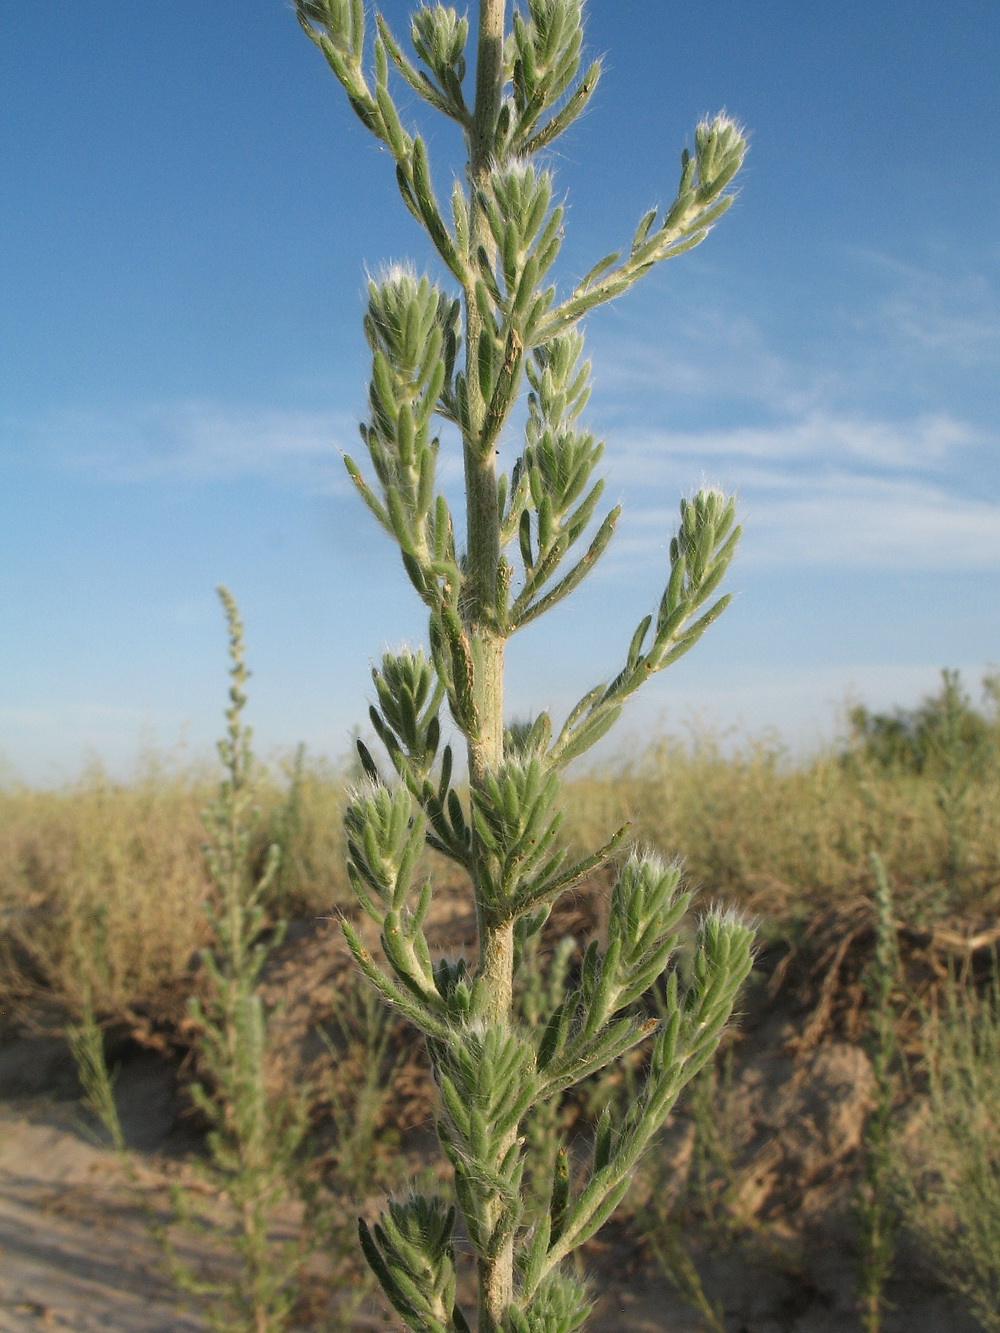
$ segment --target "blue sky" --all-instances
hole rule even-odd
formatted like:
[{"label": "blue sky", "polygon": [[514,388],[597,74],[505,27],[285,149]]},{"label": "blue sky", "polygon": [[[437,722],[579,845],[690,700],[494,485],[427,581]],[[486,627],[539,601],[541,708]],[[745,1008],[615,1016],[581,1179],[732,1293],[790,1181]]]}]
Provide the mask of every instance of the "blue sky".
[{"label": "blue sky", "polygon": [[[389,645],[423,639],[422,617],[391,548],[345,483],[339,449],[362,455],[355,422],[363,410],[367,365],[359,318],[365,270],[402,257],[428,263],[426,241],[400,204],[389,168],[282,0],[172,0],[168,5],[52,2],[7,7],[0,79],[4,175],[0,563],[0,753],[24,780],[49,783],[73,775],[89,753],[125,773],[144,743],[202,754],[218,732],[225,687],[225,638],[213,588],[221,580],[237,595],[248,627],[252,719],[265,754],[297,742],[335,758],[367,711],[370,663]],[[911,703],[934,687],[940,666],[961,667],[970,686],[999,654],[997,584],[1000,568],[1000,232],[1000,156],[995,132],[1000,6],[983,3],[741,0],[709,8],[647,0],[590,0],[588,42],[607,67],[590,111],[559,144],[552,166],[570,207],[559,273],[567,283],[628,237],[645,208],[673,197],[679,153],[699,116],[726,107],[753,135],[738,201],[700,249],[669,263],[586,325],[595,382],[587,423],[607,440],[608,497],[626,505],[617,545],[575,599],[510,645],[510,713],[562,708],[617,669],[633,626],[659,596],[678,496],[705,479],[738,490],[747,535],[731,576],[735,603],[699,646],[630,705],[618,744],[696,717],[723,728],[777,728],[795,746],[831,736],[849,695],[879,706]],[[440,182],[458,165],[454,137],[432,118],[423,122]],[[383,11],[402,36],[409,4],[388,0]]]}]

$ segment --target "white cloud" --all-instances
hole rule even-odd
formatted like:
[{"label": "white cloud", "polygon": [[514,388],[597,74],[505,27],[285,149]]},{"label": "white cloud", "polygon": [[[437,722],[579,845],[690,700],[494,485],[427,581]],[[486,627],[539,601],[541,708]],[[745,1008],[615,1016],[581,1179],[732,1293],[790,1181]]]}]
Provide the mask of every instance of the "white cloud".
[{"label": "white cloud", "polygon": [[972,427],[945,414],[921,416],[911,421],[894,421],[844,416],[815,411],[799,419],[763,427],[740,427],[728,430],[697,432],[651,431],[634,435],[624,445],[611,441],[609,449],[616,475],[622,475],[628,480],[650,481],[668,470],[675,476],[677,460],[711,460],[716,467],[721,459],[744,465],[747,461],[781,464],[800,462],[828,465],[840,462],[894,469],[936,468],[948,462],[957,451],[985,443]]},{"label": "white cloud", "polygon": [[[996,443],[986,433],[944,411],[902,419],[831,412],[816,407],[769,424],[700,431],[637,430],[612,437],[604,469],[611,499],[621,493],[626,511],[616,543],[603,566],[605,577],[619,577],[647,559],[662,560],[677,519],[677,496],[706,481],[737,492],[746,529],[741,561],[776,568],[881,569],[954,572],[1000,570],[1000,494]],[[23,427],[20,434],[66,467],[95,471],[115,482],[205,481],[257,477],[313,491],[349,488],[337,455],[342,442],[364,463],[354,421],[345,414],[301,411],[232,409],[203,402],[142,407],[118,412],[54,411]],[[441,452],[440,482],[460,512],[461,451],[457,441],[448,438]]]},{"label": "white cloud", "polygon": [[689,314],[682,324],[656,329],[654,337],[623,336],[619,328],[613,337],[601,325],[591,340],[596,394],[623,403],[629,412],[637,399],[658,403],[668,399],[702,399],[716,404],[720,399],[762,404],[775,413],[801,414],[818,405],[829,393],[832,372],[793,364],[770,347],[755,321],[736,311],[708,308]]},{"label": "white cloud", "polygon": [[[1000,570],[1000,504],[951,495],[942,488],[905,480],[888,480],[839,474],[821,478],[758,478],[739,489],[739,516],[745,529],[740,558],[743,563],[793,569],[813,567],[933,572]],[[632,569],[639,559],[659,558],[678,522],[676,505],[631,509],[607,567],[609,573]]]},{"label": "white cloud", "polygon": [[995,256],[976,254],[973,261],[958,247],[951,246],[939,256],[932,254],[924,265],[906,262],[896,257],[872,251],[857,251],[859,259],[880,274],[889,290],[875,304],[876,313],[890,330],[919,348],[967,365],[1000,359],[1000,304],[995,276],[988,271],[991,261],[995,266]]},{"label": "white cloud", "polygon": [[271,409],[234,409],[203,402],[138,406],[109,412],[85,409],[52,411],[29,422],[12,423],[11,434],[67,467],[98,472],[113,481],[140,482],[174,479],[209,480],[254,476],[327,487],[341,476],[337,454],[342,446],[357,439],[355,426],[345,414]]},{"label": "white cloud", "polygon": [[742,560],[770,566],[945,571],[1000,570],[1000,501],[991,498],[981,468],[976,478],[959,466],[981,450],[986,467],[995,467],[996,445],[965,424],[945,415],[900,422],[812,414],[805,419],[768,428],[740,428],[730,431],[641,435],[613,452],[608,470],[611,488],[622,487],[627,513],[609,574],[663,551],[677,521],[676,496],[696,484],[718,484],[738,494],[746,529]]},{"label": "white cloud", "polygon": [[[370,477],[371,470],[356,418],[346,413],[264,409],[242,409],[201,402],[139,406],[106,413],[87,409],[51,411],[29,421],[7,421],[7,435],[35,457],[53,459],[59,467],[95,473],[118,483],[154,483],[162,481],[229,481],[252,476],[317,492],[354,493],[340,458],[347,451]],[[439,482],[451,498],[464,476],[461,448],[453,427],[441,422],[442,442],[438,467]]]},{"label": "white cloud", "polygon": [[792,566],[809,565],[843,569],[873,568],[906,571],[967,571],[1000,570],[1000,504],[953,495],[943,488],[912,480],[836,475],[747,495],[747,560]]},{"label": "white cloud", "polygon": [[794,281],[787,295],[766,296],[765,314],[755,318],[725,293],[710,289],[702,300],[668,303],[665,315],[625,313],[594,321],[595,406],[612,432],[626,422],[691,424],[693,411],[712,422],[808,419],[812,414],[868,417],[918,411],[977,415],[984,424],[994,419],[987,387],[1000,362],[1000,250],[948,236],[925,244],[916,259],[851,247],[834,255],[825,283],[805,289]]}]

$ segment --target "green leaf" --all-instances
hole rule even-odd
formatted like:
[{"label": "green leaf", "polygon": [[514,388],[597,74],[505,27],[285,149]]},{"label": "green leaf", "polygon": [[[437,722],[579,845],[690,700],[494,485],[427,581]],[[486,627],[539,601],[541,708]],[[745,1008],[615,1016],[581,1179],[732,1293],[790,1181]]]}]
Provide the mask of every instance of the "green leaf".
[{"label": "green leaf", "polygon": [[561,1145],[556,1154],[553,1176],[553,1183],[549,1214],[551,1225],[551,1243],[557,1242],[563,1233],[566,1223],[569,1194],[569,1167],[567,1149]]}]

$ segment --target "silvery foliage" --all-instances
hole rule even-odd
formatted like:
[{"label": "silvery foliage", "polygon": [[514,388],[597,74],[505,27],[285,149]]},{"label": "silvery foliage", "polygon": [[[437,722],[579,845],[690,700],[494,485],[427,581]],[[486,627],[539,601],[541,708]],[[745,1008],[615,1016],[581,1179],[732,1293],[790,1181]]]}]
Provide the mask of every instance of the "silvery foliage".
[{"label": "silvery foliage", "polygon": [[[360,427],[372,473],[347,458],[347,471],[374,517],[399,545],[404,570],[428,612],[430,650],[387,653],[373,672],[376,698],[369,715],[395,775],[387,782],[363,743],[359,748],[368,779],[352,795],[346,815],[350,877],[364,910],[378,926],[384,961],[374,958],[350,922],[343,927],[355,960],[381,995],[425,1034],[440,1099],[437,1133],[454,1173],[455,1195],[478,1267],[480,1333],[566,1333],[582,1325],[589,1309],[584,1287],[562,1269],[565,1258],[597,1231],[626,1193],[633,1169],[688,1081],[711,1058],[751,962],[752,929],[735,914],[711,910],[699,925],[690,978],[682,988],[671,962],[689,900],[676,865],[633,853],[616,874],[604,947],[591,943],[573,985],[550,987],[550,1011],[531,1025],[518,1019],[512,982],[527,942],[538,935],[556,898],[609,860],[627,836],[624,828],[593,854],[575,862],[560,841],[559,774],[610,730],[630,694],[692,646],[729,601],[715,595],[740,538],[732,499],[711,488],[682,501],[665,591],[634,632],[618,675],[586,693],[557,729],[547,713],[503,733],[502,652],[507,639],[574,591],[609,545],[620,508],[596,518],[604,483],[593,476],[604,446],[578,424],[590,391],[579,321],[587,312],[623,293],[656,264],[697,245],[732,201],[727,189],[747,148],[741,129],[724,115],[698,126],[671,206],[645,214],[625,250],[605,256],[561,299],[550,276],[563,238],[563,214],[543,152],[582,113],[599,79],[599,61],[582,70],[582,0],[527,0],[507,29],[505,0],[480,0],[475,75],[467,71],[468,20],[441,3],[417,9],[409,28],[415,63],[379,15],[370,61],[362,0],[295,0],[299,23],[327,60],[359,118],[389,153],[403,202],[431,240],[452,289],[399,265],[370,280],[364,327],[372,358],[368,420]],[[469,1326],[456,1298],[454,1204],[416,1194],[392,1202],[375,1227],[360,1224],[363,1249],[390,1301],[416,1333],[463,1333]],[[567,1151],[549,1153],[548,1207],[527,1217],[524,1181],[528,1116],[642,1043],[650,1047],[644,1091],[618,1121],[606,1110],[597,1124],[589,1164],[574,1174]],[[432,885],[417,882],[418,858],[426,845],[456,862],[471,878],[479,932],[479,960],[434,958],[425,934]],[[444,206],[434,190],[426,140],[405,126],[389,87],[390,74],[463,129],[468,165]],[[437,476],[440,422],[456,425],[463,441],[467,508],[464,552]],[[509,475],[497,475],[497,445],[526,381],[528,413],[523,447]],[[441,726],[444,705],[469,748],[469,797],[460,796]],[[655,983],[665,986],[665,1019],[649,1018],[638,1002]]]}]

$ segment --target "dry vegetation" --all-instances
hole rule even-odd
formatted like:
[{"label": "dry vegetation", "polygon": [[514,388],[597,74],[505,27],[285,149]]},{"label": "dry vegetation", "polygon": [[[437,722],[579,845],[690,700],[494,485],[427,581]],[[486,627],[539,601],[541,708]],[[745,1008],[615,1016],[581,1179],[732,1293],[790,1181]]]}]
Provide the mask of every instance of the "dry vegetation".
[{"label": "dry vegetation", "polygon": [[[738,903],[761,922],[760,967],[746,1007],[793,1017],[781,1040],[800,1084],[785,1119],[808,1115],[810,1078],[837,1088],[835,1062],[853,1071],[855,1124],[862,1127],[876,1097],[872,973],[877,933],[871,853],[878,852],[892,887],[899,974],[882,986],[880,1001],[896,1031],[884,1114],[828,1150],[791,1148],[762,1186],[754,1136],[757,1092],[727,1064],[696,1085],[673,1132],[687,1175],[666,1146],[638,1180],[631,1220],[708,1328],[724,1327],[680,1236],[700,1232],[730,1245],[758,1233],[762,1217],[804,1207],[810,1179],[851,1179],[871,1217],[894,1219],[892,1198],[906,1201],[910,1232],[987,1328],[996,1326],[984,1312],[1000,1286],[1000,1217],[993,1205],[1000,1155],[978,1125],[993,1123],[980,1091],[996,1085],[982,1061],[996,1050],[996,1011],[990,962],[1000,899],[1000,740],[994,680],[986,680],[986,707],[975,708],[955,676],[946,672],[941,692],[913,711],[874,716],[856,709],[847,740],[805,761],[795,761],[773,739],[728,746],[712,734],[658,738],[643,752],[580,775],[566,784],[566,832],[586,848],[628,818],[635,841],[681,859],[701,898]],[[118,784],[95,766],[73,784],[53,792],[8,785],[0,794],[0,990],[8,1032],[75,1022],[89,1004],[108,1029],[183,1055],[195,1040],[186,1001],[205,983],[197,957],[208,941],[204,813],[218,787],[215,773],[147,758],[132,781]],[[411,1133],[429,1114],[427,1079],[401,1021],[386,1022],[359,988],[331,917],[357,910],[343,867],[341,813],[352,774],[298,752],[273,768],[260,787],[250,858],[259,871],[273,843],[281,848],[281,868],[268,890],[265,934],[282,919],[296,923],[264,974],[264,1003],[277,1005],[278,1057],[284,1077],[312,1080],[317,1136],[337,1194],[361,1200],[421,1166]],[[547,941],[600,929],[606,886],[600,881],[574,895],[556,914]],[[625,1068],[573,1100],[563,1111],[585,1128],[603,1099],[629,1095],[631,1072]],[[437,928],[437,947],[455,948],[469,933],[464,888],[455,883]],[[865,1329],[880,1329],[882,1276],[877,1278]],[[337,1243],[359,1292],[347,1231]],[[868,1196],[859,1174],[865,1150],[884,1158],[867,1168]],[[973,1162],[960,1148],[970,1131],[983,1151]],[[683,1184],[674,1195],[654,1183],[668,1178]],[[978,1211],[964,1218],[955,1202],[972,1201]],[[364,1162],[364,1181],[343,1168]],[[959,990],[971,976],[987,988]],[[797,1194],[782,1177],[800,1173]],[[893,1125],[907,1130],[895,1151]],[[724,1126],[743,1125],[727,1142]]]},{"label": "dry vegetation", "polygon": [[[200,766],[184,769],[147,757],[133,782],[115,782],[94,765],[76,783],[50,792],[14,786],[0,792],[0,918],[3,922],[0,992],[6,1011],[31,1008],[40,998],[73,1017],[88,997],[99,1013],[126,1018],[177,1015],[191,986],[194,960],[206,942],[205,899],[211,889],[204,856],[206,837],[202,814],[215,793],[216,776]],[[346,783],[324,763],[308,765],[298,753],[261,788],[261,823],[256,831],[254,856],[260,863],[274,841],[282,848],[282,861],[268,903],[272,917],[305,918],[331,912],[348,901],[349,892],[341,849],[340,809]]]},{"label": "dry vegetation", "polygon": [[[976,931],[994,917],[1000,893],[1000,732],[993,711],[979,712],[962,696],[960,722],[979,721],[972,734],[943,741],[932,732],[915,758],[888,747],[877,732],[895,719],[856,717],[852,739],[806,761],[794,761],[773,738],[728,747],[710,733],[656,739],[644,753],[602,765],[566,784],[567,832],[584,849],[629,818],[634,840],[683,861],[687,878],[703,897],[738,903],[757,915],[767,939],[793,939],[823,910],[871,897],[870,853],[878,852],[894,887],[898,916],[914,928],[957,923]],[[0,985],[7,1010],[43,995],[72,1016],[87,995],[104,1015],[164,1014],[191,986],[191,961],[205,940],[204,898],[208,892],[202,814],[213,794],[215,777],[204,768],[180,768],[148,757],[132,782],[118,783],[93,766],[75,784],[47,792],[11,785],[0,792],[0,919],[4,925]],[[274,770],[260,792],[261,819],[255,835],[257,859],[275,842],[283,855],[268,903],[273,918],[307,919],[353,909],[354,899],[343,868],[341,811],[349,780],[343,770],[298,752]],[[921,712],[894,718],[919,730]],[[939,698],[923,706],[933,724]]]}]

